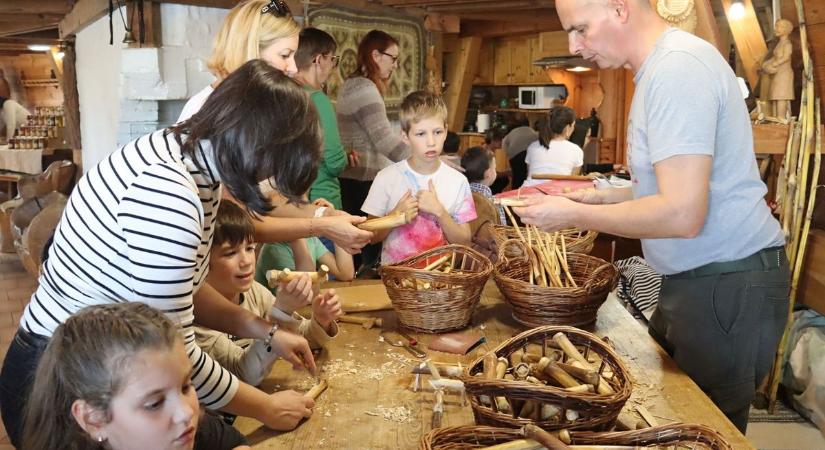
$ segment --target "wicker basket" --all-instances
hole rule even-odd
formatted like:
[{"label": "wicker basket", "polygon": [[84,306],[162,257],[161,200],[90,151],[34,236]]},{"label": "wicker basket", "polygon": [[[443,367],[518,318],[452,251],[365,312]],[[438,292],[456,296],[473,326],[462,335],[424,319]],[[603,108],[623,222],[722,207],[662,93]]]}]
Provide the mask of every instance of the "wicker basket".
[{"label": "wicker basket", "polygon": [[[574,253],[567,254],[567,260],[570,272],[579,287],[544,287],[529,283],[530,264],[526,256],[523,243],[515,238],[504,242],[499,248],[499,259],[494,268],[495,281],[504,298],[513,308],[513,317],[519,322],[529,327],[548,325],[560,325],[579,326],[595,322],[598,309],[618,282],[618,272],[614,265],[603,260],[589,255]],[[522,255],[508,257],[508,255]]]},{"label": "wicker basket", "polygon": [[[614,445],[637,446],[641,448],[648,446],[676,446],[699,450],[734,450],[715,430],[703,425],[677,423],[632,431],[608,432],[571,432],[571,445]],[[485,426],[460,426],[435,429],[422,437],[419,450],[470,450],[500,444],[523,438],[520,430]]]},{"label": "wicker basket", "polygon": [[[561,230],[561,233],[564,237],[566,250],[570,253],[578,253],[589,254],[593,249],[595,240],[598,236],[598,232],[589,230],[585,231],[581,231],[576,229]],[[513,226],[493,225],[493,231],[494,239],[499,249],[505,241],[512,239],[516,239],[520,237]],[[549,240],[551,233],[541,232],[543,239]],[[521,230],[523,235],[525,230]]]},{"label": "wicker basket", "polygon": [[[392,265],[382,267],[379,272],[395,311],[402,326],[416,331],[428,333],[438,333],[465,328],[469,323],[475,307],[480,299],[480,295],[492,271],[492,265],[488,259],[478,252],[462,245],[448,245],[430,250]],[[431,270],[421,270],[427,264],[446,255],[450,257],[452,271],[447,273]],[[422,288],[426,282],[431,288]]]},{"label": "wicker basket", "polygon": [[[572,327],[546,326],[528,330],[500,344],[494,351],[497,356],[507,358],[512,365],[512,355],[521,350],[540,348],[542,357],[548,354],[548,348],[556,346],[552,338],[557,332],[563,332],[585,357],[591,352],[595,352],[602,360],[598,372],[603,373],[607,367],[614,373],[608,382],[613,389],[614,394],[604,394],[571,392],[555,386],[533,384],[527,381],[501,380],[487,380],[473,375],[483,372],[483,357],[478,358],[468,369],[468,373],[461,377],[470,398],[476,424],[511,427],[519,427],[531,423],[548,430],[569,429],[604,431],[611,428],[625,403],[631,395],[632,385],[628,371],[619,357],[607,344],[595,335]],[[559,413],[547,419],[521,418],[516,415],[527,400],[535,402],[539,406],[549,405],[560,409]],[[514,412],[508,413],[497,411],[496,402],[482,402],[480,396],[491,398],[505,397]],[[570,410],[575,411],[579,417],[570,421],[567,414]]]}]

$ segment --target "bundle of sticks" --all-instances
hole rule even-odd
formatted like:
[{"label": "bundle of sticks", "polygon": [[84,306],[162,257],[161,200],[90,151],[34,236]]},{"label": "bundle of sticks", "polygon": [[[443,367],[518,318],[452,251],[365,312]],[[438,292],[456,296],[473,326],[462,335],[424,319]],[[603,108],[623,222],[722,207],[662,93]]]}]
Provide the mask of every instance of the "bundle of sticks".
[{"label": "bundle of sticks", "polygon": [[[555,333],[549,346],[554,349],[543,356],[528,349],[513,353],[509,358],[499,357],[493,352],[487,353],[483,359],[483,371],[474,375],[487,380],[499,380],[524,381],[541,386],[555,386],[571,393],[592,393],[600,395],[612,395],[616,392],[610,383],[613,378],[612,368],[590,351],[585,357],[563,332]],[[481,405],[494,406],[498,412],[508,414],[516,413],[517,417],[534,420],[546,421],[554,418],[562,412],[562,408],[555,405],[528,400],[519,405],[511,405],[505,396],[490,397],[483,395],[478,398]],[[566,421],[573,422],[579,417],[579,413],[571,408],[564,411]],[[514,412],[514,407],[520,408]]]},{"label": "bundle of sticks", "polygon": [[[446,255],[442,256],[423,267],[421,270],[428,271],[435,271],[447,274],[453,271],[454,264],[457,256],[455,252],[452,252],[452,255]],[[444,289],[449,287],[449,285],[442,283],[432,283],[419,280],[404,279],[402,282],[402,287],[409,288],[415,288],[419,290],[438,289]]]},{"label": "bundle of sticks", "polygon": [[519,240],[524,244],[530,266],[528,277],[528,283],[546,287],[579,287],[569,271],[566,246],[564,235],[560,232],[550,234],[540,231],[537,227],[530,225],[525,226],[523,233],[508,205],[501,205],[512,222]]}]

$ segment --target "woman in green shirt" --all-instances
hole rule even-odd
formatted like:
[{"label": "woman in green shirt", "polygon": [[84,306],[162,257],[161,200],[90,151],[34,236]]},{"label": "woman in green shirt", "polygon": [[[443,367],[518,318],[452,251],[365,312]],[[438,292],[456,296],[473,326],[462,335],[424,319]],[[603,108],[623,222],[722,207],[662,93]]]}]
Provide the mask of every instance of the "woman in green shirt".
[{"label": "woman in green shirt", "polygon": [[314,28],[305,28],[300,32],[299,45],[295,55],[296,64],[298,71],[294,79],[310,92],[310,96],[317,109],[323,134],[324,147],[322,163],[319,167],[317,177],[309,192],[310,202],[323,197],[335,206],[335,210],[342,210],[341,191],[338,176],[347,165],[347,157],[342,145],[339,133],[335,110],[330,100],[321,88],[338,65],[339,57],[334,54],[337,48],[334,38],[324,31]]}]

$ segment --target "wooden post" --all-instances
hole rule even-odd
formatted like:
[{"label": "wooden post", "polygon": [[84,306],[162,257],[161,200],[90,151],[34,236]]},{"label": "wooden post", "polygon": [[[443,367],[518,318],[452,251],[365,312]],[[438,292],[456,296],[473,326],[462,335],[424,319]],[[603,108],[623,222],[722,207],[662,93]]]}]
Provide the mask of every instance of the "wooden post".
[{"label": "wooden post", "polygon": [[758,65],[763,59],[767,52],[767,48],[763,34],[751,0],[741,0],[745,10],[743,18],[732,18],[729,12],[732,0],[722,0],[722,6],[725,12],[735,43],[737,51],[742,61],[747,78],[751,86],[756,86],[759,76],[757,71]]},{"label": "wooden post", "polygon": [[445,97],[447,108],[450,113],[448,120],[448,129],[457,132],[462,130],[466,115],[470,92],[474,78],[477,72],[478,60],[482,38],[475,36],[459,38],[459,50],[453,59],[454,63],[448,68],[447,79],[448,85]]}]

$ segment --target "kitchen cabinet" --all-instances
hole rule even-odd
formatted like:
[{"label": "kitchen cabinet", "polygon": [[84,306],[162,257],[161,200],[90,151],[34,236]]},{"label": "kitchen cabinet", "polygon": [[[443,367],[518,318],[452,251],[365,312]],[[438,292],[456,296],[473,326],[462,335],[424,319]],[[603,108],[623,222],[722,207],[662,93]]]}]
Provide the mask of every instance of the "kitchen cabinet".
[{"label": "kitchen cabinet", "polygon": [[493,84],[502,85],[548,84],[552,82],[541,67],[533,65],[533,61],[540,58],[541,41],[537,35],[532,37],[508,38],[496,40],[494,44],[494,59]]}]

